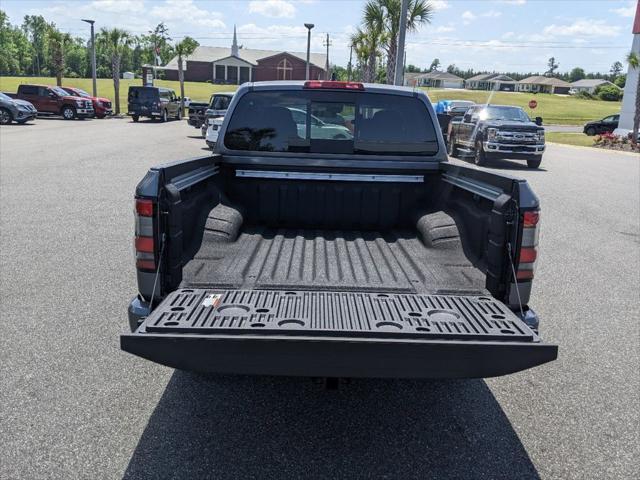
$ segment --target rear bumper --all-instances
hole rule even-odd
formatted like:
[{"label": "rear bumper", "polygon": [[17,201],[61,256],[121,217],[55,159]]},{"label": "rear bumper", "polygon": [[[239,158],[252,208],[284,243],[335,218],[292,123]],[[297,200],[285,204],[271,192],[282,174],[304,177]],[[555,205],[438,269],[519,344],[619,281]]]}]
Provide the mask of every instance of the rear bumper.
[{"label": "rear bumper", "polygon": [[[262,291],[215,293],[209,291],[186,290],[171,295],[151,313],[145,301],[135,298],[129,306],[129,317],[132,333],[121,335],[121,347],[124,351],[169,367],[193,371],[232,374],[338,377],[407,378],[483,378],[509,374],[550,362],[557,358],[557,346],[542,343],[536,333],[498,302],[483,297],[433,296],[411,303],[406,300],[417,296],[366,294]],[[420,307],[435,304],[451,308]]]}]

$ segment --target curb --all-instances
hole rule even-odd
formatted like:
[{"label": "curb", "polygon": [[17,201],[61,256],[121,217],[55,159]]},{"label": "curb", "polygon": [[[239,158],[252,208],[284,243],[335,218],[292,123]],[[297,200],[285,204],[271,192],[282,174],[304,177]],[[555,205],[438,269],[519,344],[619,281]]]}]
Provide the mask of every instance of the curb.
[{"label": "curb", "polygon": [[600,148],[585,146],[580,146],[560,143],[547,141],[546,144],[549,145],[554,145],[571,148],[583,150],[600,151],[604,152],[636,157],[640,158],[640,153],[634,152],[630,152],[604,149]]}]

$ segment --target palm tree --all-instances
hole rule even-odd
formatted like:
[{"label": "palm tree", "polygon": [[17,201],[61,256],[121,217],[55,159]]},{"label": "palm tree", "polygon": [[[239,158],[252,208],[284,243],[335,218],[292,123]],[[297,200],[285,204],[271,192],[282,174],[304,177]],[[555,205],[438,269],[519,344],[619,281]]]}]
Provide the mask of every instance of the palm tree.
[{"label": "palm tree", "polygon": [[[635,111],[633,124],[632,137],[631,142],[637,146],[638,135],[640,124],[640,76],[639,74],[636,86]],[[634,52],[630,52],[626,59],[632,69],[640,70],[640,56]]]},{"label": "palm tree", "polygon": [[60,31],[52,28],[47,32],[48,46],[49,54],[51,58],[51,65],[56,77],[56,82],[57,86],[62,86],[62,80],[65,69],[65,47],[71,42],[71,38],[69,34],[60,32]]},{"label": "palm tree", "polygon": [[352,44],[362,71],[362,81],[367,82],[373,82],[375,79],[377,60],[380,54],[379,46],[382,39],[380,32],[373,29],[363,30],[359,27],[351,37],[351,44]]},{"label": "palm tree", "polygon": [[117,28],[108,29],[103,28],[98,35],[97,41],[111,59],[111,69],[114,86],[115,106],[115,113],[120,114],[120,100],[119,96],[120,76],[120,67],[122,56],[131,43],[133,39],[127,31]]},{"label": "palm tree", "polygon": [[[398,54],[397,50],[398,44],[399,26],[401,14],[401,0],[369,0],[365,7],[364,14],[364,23],[368,29],[374,29],[383,32],[384,36],[383,46],[387,54],[386,75],[388,84],[393,84],[395,76],[395,68],[397,61],[402,61],[397,58]],[[433,13],[433,6],[426,0],[409,0],[408,4],[407,25],[407,32],[415,31],[421,25],[425,23],[430,23]]]},{"label": "palm tree", "polygon": [[178,75],[180,84],[181,100],[180,108],[183,116],[184,114],[184,77],[183,62],[184,58],[192,54],[199,45],[199,43],[194,39],[186,35],[180,42],[175,45],[175,52],[178,57]]}]

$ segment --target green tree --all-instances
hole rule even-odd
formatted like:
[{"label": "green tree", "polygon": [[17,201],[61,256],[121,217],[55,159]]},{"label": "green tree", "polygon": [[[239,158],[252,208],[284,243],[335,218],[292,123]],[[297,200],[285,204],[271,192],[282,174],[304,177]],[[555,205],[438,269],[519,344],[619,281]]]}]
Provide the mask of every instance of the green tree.
[{"label": "green tree", "polygon": [[548,69],[545,73],[546,76],[553,76],[555,72],[559,67],[559,64],[556,62],[555,57],[550,57],[548,61]]},{"label": "green tree", "polygon": [[[397,51],[400,19],[401,15],[401,0],[369,0],[365,6],[364,15],[364,23],[367,30],[382,32],[381,43],[387,55],[386,70],[387,83],[393,84],[398,53]],[[409,0],[407,18],[407,32],[416,31],[422,24],[430,23],[433,15],[433,7],[427,0]]]},{"label": "green tree", "polygon": [[100,44],[111,60],[111,73],[114,85],[115,107],[115,113],[119,115],[120,111],[119,89],[120,85],[120,69],[122,56],[129,47],[131,40],[131,36],[127,31],[117,28],[109,29],[103,28],[98,35],[95,43]]},{"label": "green tree", "polygon": [[409,63],[406,67],[406,72],[409,73],[419,73],[421,72],[420,68],[414,65],[410,64]]},{"label": "green tree", "polygon": [[624,88],[626,83],[626,74],[621,74],[623,75],[620,75],[615,79],[614,84],[621,88]]},{"label": "green tree", "polygon": [[610,71],[611,77],[610,75],[611,81],[615,81],[616,78],[620,75],[623,70],[623,64],[619,61],[617,61],[612,64]]},{"label": "green tree", "polygon": [[62,86],[62,81],[65,71],[65,50],[67,45],[71,43],[71,38],[69,34],[60,31],[54,28],[50,28],[47,34],[48,58],[47,58],[50,69],[56,78],[56,83],[58,86]]},{"label": "green tree", "polygon": [[199,43],[194,39],[186,35],[180,42],[175,45],[175,51],[178,57],[178,76],[180,84],[181,100],[180,106],[183,116],[184,114],[184,75],[183,62],[185,58],[192,54],[199,45]]},{"label": "green tree", "polygon": [[31,47],[25,33],[19,28],[10,24],[6,13],[0,10],[0,74],[5,75],[18,75],[27,73],[32,61],[31,55],[32,51]]},{"label": "green tree", "polygon": [[573,82],[586,78],[585,72],[582,68],[578,67],[574,67],[569,74],[568,79],[569,82]]},{"label": "green tree", "polygon": [[622,97],[622,92],[617,86],[606,84],[608,85],[602,85],[598,87],[594,93],[602,100],[607,101],[619,101]]},{"label": "green tree", "polygon": [[429,72],[439,71],[437,70],[439,70],[441,66],[440,62],[438,58],[435,58],[432,62],[429,68]]},{"label": "green tree", "polygon": [[[632,135],[632,143],[637,146],[638,133],[640,125],[640,71],[637,73],[639,73],[636,85],[635,111],[634,116]],[[630,52],[627,56],[627,61],[630,67],[636,70],[640,70],[640,60],[640,56],[634,52]]]},{"label": "green tree", "polygon": [[381,53],[380,49],[380,45],[382,41],[382,33],[375,25],[374,28],[366,29],[357,28],[356,32],[352,35],[351,40],[361,73],[361,80],[365,82],[374,82],[376,73],[377,60]]},{"label": "green tree", "polygon": [[46,54],[47,38],[47,33],[51,26],[45,20],[41,15],[26,15],[24,19],[22,27],[29,40],[33,54],[33,58],[35,63],[32,67],[32,71],[35,75],[40,76],[42,75],[42,66],[43,66]]}]

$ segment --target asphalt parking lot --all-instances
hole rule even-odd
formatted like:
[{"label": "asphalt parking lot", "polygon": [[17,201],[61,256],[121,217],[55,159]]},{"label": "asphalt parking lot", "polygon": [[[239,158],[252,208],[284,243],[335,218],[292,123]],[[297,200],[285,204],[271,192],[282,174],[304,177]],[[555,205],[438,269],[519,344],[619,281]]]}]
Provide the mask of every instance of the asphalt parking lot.
[{"label": "asphalt parking lot", "polygon": [[630,155],[550,145],[540,171],[530,171],[518,162],[499,161],[488,167],[530,180],[543,205],[539,264],[531,304],[541,316],[544,340],[560,344],[559,360],[535,369],[498,379],[438,382],[355,380],[337,391],[326,391],[306,379],[227,377],[209,377],[174,371],[120,352],[118,335],[127,329],[126,306],[136,290],[132,248],[134,187],[150,165],[208,153],[198,131],[181,122],[132,124],[128,119],[70,121],[40,119],[33,125],[1,127],[0,134],[0,267],[1,317],[0,434],[2,448],[0,478],[371,478],[574,479],[639,478],[640,372],[639,275],[640,159]]}]

